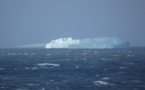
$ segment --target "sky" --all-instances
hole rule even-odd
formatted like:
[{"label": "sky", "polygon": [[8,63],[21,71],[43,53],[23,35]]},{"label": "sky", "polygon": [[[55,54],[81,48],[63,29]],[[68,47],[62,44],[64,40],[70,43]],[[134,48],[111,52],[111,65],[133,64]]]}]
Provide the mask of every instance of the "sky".
[{"label": "sky", "polygon": [[91,38],[100,37],[116,37],[121,38],[121,39],[130,41],[131,45],[134,46],[145,46],[145,0],[0,0],[0,48],[4,48],[13,47],[21,45],[39,43],[45,43],[49,42],[54,39],[61,38],[73,37],[75,39]]}]

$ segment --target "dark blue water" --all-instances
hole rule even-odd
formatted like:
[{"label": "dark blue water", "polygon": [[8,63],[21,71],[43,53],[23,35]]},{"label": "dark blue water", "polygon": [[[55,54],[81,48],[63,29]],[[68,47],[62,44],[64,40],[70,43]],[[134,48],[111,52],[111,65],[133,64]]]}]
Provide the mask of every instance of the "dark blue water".
[{"label": "dark blue water", "polygon": [[104,49],[100,50],[94,49],[50,49],[47,50],[43,49],[1,49],[0,52],[0,90],[145,90],[145,48],[130,48],[126,49]]}]

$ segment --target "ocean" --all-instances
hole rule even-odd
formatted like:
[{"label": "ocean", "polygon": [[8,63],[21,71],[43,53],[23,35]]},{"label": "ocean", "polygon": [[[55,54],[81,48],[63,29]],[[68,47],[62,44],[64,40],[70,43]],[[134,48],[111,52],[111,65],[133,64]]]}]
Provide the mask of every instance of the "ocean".
[{"label": "ocean", "polygon": [[121,48],[119,49],[0,49],[0,90],[145,90],[145,48]]}]

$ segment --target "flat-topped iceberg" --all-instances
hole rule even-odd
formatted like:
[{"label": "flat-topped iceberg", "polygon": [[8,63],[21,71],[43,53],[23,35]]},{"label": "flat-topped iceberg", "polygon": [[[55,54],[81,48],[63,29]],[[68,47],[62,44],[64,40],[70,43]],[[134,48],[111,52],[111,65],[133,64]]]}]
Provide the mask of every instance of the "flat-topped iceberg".
[{"label": "flat-topped iceberg", "polygon": [[71,37],[69,38],[62,38],[54,40],[53,40],[50,42],[46,44],[45,48],[95,48],[99,49],[108,48],[125,48],[130,46],[129,42],[127,41],[125,41],[115,37],[107,37],[93,38],[89,38],[78,40],[80,39],[72,39]]}]

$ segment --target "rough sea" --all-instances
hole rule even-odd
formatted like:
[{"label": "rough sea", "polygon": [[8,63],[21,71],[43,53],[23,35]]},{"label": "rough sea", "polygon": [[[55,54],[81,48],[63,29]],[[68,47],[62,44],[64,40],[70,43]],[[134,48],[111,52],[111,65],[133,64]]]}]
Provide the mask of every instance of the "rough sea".
[{"label": "rough sea", "polygon": [[125,48],[123,49],[0,49],[0,90],[145,90],[145,48]]}]

